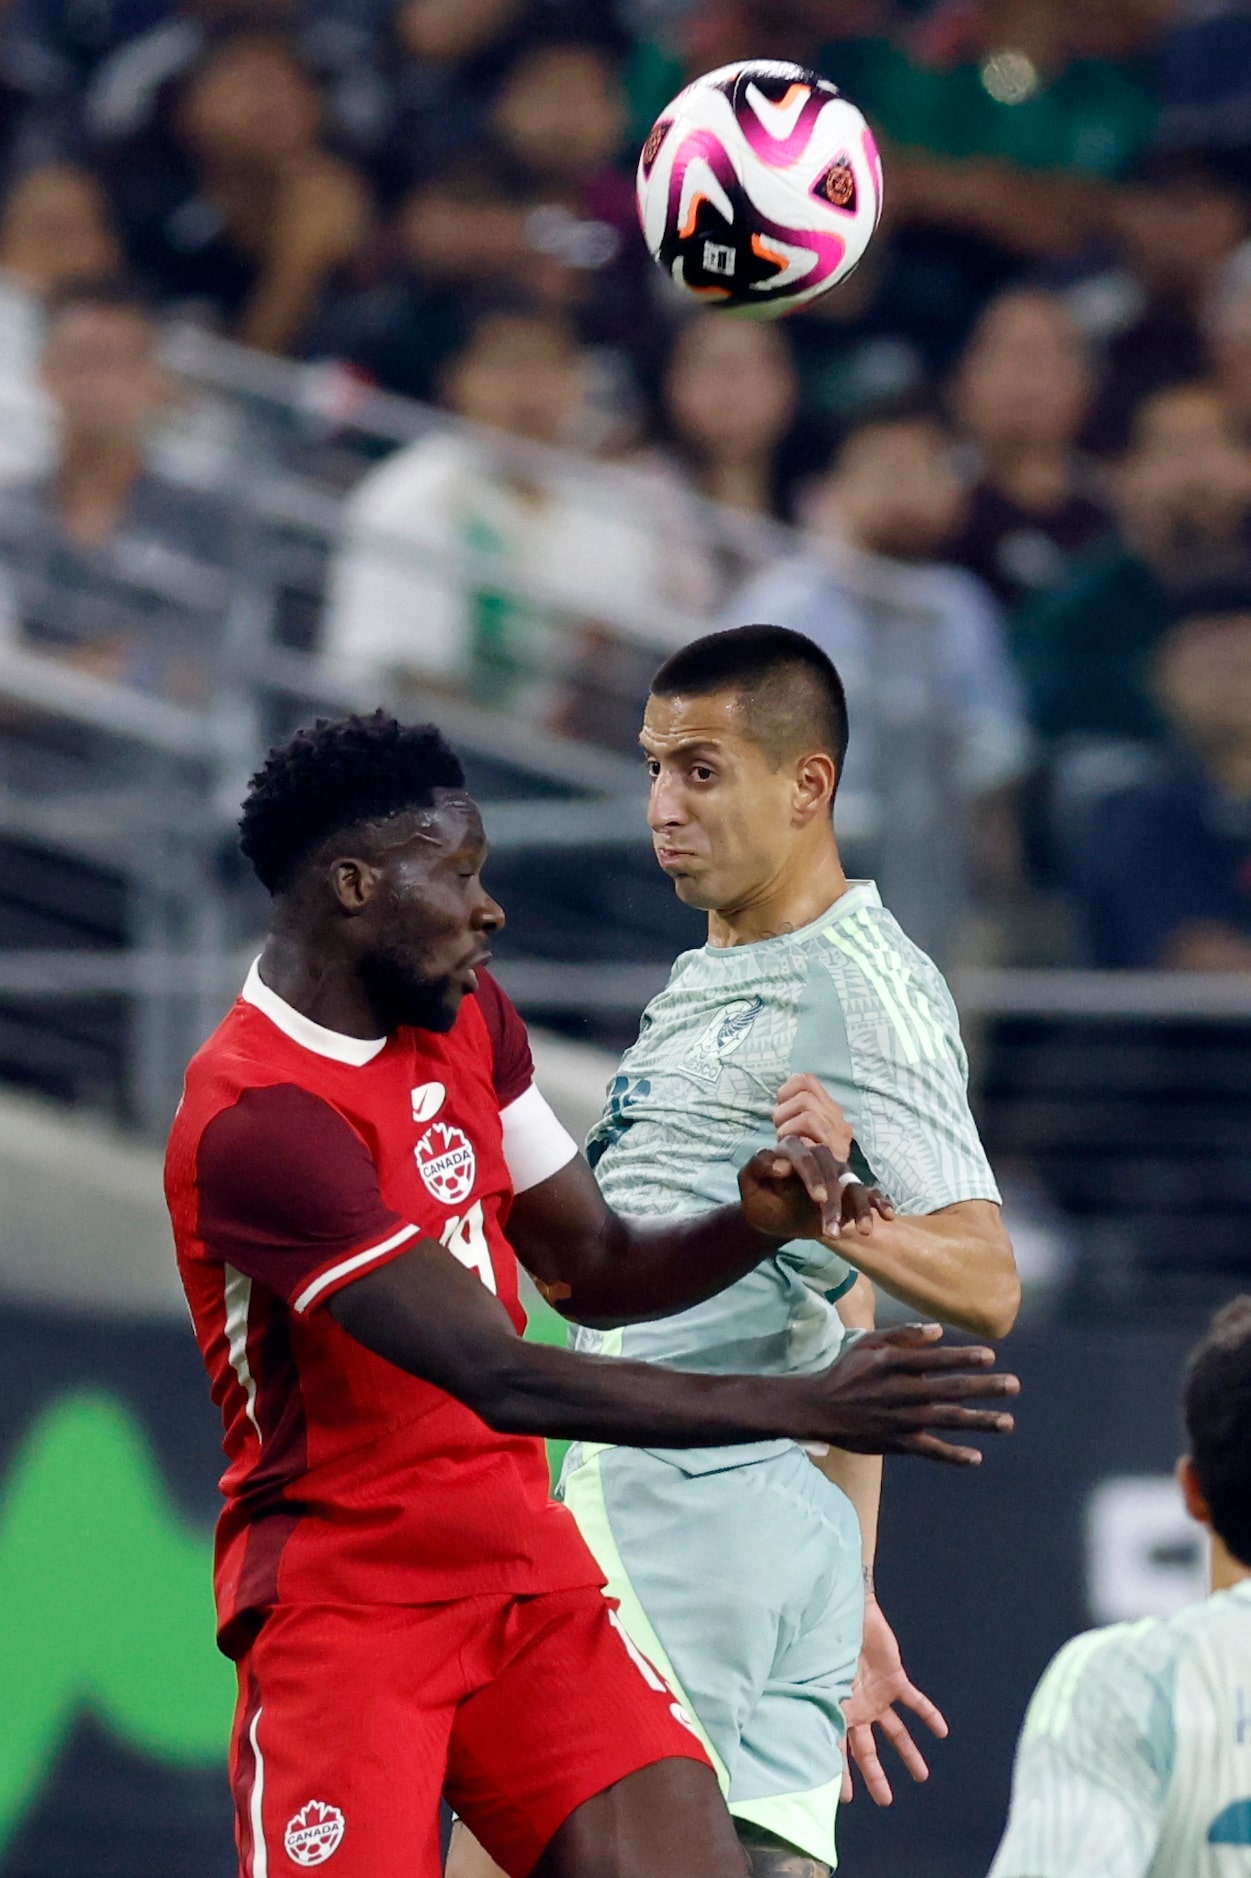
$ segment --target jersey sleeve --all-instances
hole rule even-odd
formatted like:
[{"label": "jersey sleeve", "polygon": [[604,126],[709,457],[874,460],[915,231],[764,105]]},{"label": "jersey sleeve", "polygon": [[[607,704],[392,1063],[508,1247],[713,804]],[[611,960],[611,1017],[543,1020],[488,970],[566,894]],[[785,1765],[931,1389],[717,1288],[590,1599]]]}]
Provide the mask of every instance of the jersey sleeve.
[{"label": "jersey sleeve", "polygon": [[846,1104],[859,1147],[872,1174],[903,1215],[922,1215],[965,1200],[1001,1198],[967,1100],[968,1067],[954,1003],[942,977],[927,959],[894,952],[886,936],[844,931],[842,924],[832,930],[822,964],[816,966],[796,1040],[793,1067],[823,1074],[817,1064],[830,1054],[829,1033],[836,1030],[845,1040],[848,1076],[855,1109]]},{"label": "jersey sleeve", "polygon": [[300,1316],[332,1297],[343,1285],[392,1259],[423,1233],[421,1225],[403,1219],[382,1202],[375,1165],[363,1141],[333,1106],[294,1084],[245,1090],[236,1103],[218,1114],[205,1129],[197,1154],[198,1232],[210,1255],[270,1288]]},{"label": "jersey sleeve", "polygon": [[534,1083],[534,1064],[526,1025],[510,999],[489,973],[478,971],[478,1000],[492,1046],[495,1093],[500,1106],[504,1153],[515,1194],[523,1193],[555,1174],[578,1154],[577,1144],[562,1125]]},{"label": "jersey sleeve", "polygon": [[1173,1749],[1170,1659],[1160,1655],[1163,1627],[1150,1623],[1119,1626],[1075,1638],[1057,1654],[1041,1679],[1028,1710],[1017,1750],[1008,1820],[989,1878],[1144,1878],[1156,1853],[1172,1768]]},{"label": "jersey sleeve", "polygon": [[526,1025],[509,997],[489,972],[479,969],[477,999],[491,1043],[495,1093],[502,1111],[526,1092],[534,1082],[534,1064]]}]

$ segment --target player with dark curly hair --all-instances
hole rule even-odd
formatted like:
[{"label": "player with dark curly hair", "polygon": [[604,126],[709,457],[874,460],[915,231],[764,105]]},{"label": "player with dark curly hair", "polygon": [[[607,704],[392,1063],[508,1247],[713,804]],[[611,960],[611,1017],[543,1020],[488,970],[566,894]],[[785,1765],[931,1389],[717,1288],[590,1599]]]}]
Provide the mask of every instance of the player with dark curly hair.
[{"label": "player with dark curly hair", "polygon": [[227,1433],[216,1573],[220,1643],[240,1674],[231,1773],[244,1878],[334,1861],[339,1878],[433,1878],[439,1868],[436,1814],[442,1790],[509,1875],[724,1878],[745,1868],[714,1774],[679,1702],[625,1635],[570,1514],[550,1500],[543,1436],[692,1447],[774,1435],[967,1462],[978,1456],[927,1431],[1010,1427],[990,1400],[1016,1391],[985,1349],[937,1349],[937,1325],[867,1336],[822,1374],[782,1378],[684,1373],[523,1343],[517,1260],[583,1321],[606,1325],[680,1310],[732,1283],[783,1240],[870,1223],[868,1202],[829,1150],[789,1138],[742,1169],[740,1206],[649,1223],[616,1216],[535,1086],[525,1025],[483,967],[504,914],[483,885],[485,834],[456,757],[437,731],[377,716],[318,723],[272,754],[252,784],[241,819],[242,847],[273,897],[272,927],[238,1002],[191,1064],[167,1154],[167,1190],[183,1281]]},{"label": "player with dark curly hair", "polygon": [[1077,1637],[1063,1647],[1044,1674],[1031,1702],[1018,1749],[1007,1829],[992,1869],[992,1878],[1220,1878],[1251,1869],[1251,1296],[1239,1296],[1219,1312],[1187,1365],[1182,1391],[1188,1451],[1178,1464],[1178,1481],[1188,1512],[1209,1534],[1211,1596],[1169,1618],[1117,1624]]}]

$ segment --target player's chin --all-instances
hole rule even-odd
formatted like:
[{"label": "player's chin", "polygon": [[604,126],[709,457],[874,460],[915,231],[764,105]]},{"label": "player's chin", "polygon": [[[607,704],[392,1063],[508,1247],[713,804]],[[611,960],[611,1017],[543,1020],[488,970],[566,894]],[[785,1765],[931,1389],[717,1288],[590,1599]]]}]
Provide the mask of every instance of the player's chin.
[{"label": "player's chin", "polygon": [[422,1027],[430,1031],[441,1034],[450,1031],[455,1023],[465,996],[476,989],[476,980],[471,972],[453,979],[449,979],[439,990],[429,1007],[429,1015]]},{"label": "player's chin", "polygon": [[716,898],[710,894],[707,882],[688,872],[680,874],[667,869],[676,894],[683,903],[701,911],[716,910]]},{"label": "player's chin", "polygon": [[465,996],[475,988],[471,973],[458,973],[441,980],[423,985],[417,993],[405,1001],[398,1015],[398,1023],[403,1026],[443,1035],[453,1028]]}]

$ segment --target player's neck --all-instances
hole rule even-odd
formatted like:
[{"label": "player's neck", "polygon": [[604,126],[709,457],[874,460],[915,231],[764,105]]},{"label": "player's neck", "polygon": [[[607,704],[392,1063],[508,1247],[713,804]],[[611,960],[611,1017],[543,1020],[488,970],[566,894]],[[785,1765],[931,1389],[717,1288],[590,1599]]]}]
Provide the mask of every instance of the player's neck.
[{"label": "player's neck", "polygon": [[356,976],[345,963],[315,958],[293,936],[277,931],[268,937],[257,964],[264,985],[300,1014],[325,1029],[349,1037],[372,1040],[380,1036],[383,1029]]},{"label": "player's neck", "polygon": [[1251,1569],[1235,1558],[1218,1535],[1212,1532],[1209,1568],[1211,1590],[1215,1592],[1231,1589],[1236,1585],[1251,1579]]},{"label": "player's neck", "polygon": [[720,948],[746,945],[799,930],[813,922],[847,891],[848,881],[835,847],[831,842],[814,857],[808,853],[789,859],[780,872],[734,906],[708,911],[708,944]]}]

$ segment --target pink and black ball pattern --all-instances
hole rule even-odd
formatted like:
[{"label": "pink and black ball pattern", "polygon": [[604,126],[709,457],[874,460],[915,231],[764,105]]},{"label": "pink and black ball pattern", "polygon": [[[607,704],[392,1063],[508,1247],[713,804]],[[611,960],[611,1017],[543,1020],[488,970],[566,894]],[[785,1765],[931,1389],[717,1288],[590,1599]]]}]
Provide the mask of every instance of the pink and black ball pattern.
[{"label": "pink and black ball pattern", "polygon": [[639,160],[639,194],[645,232],[660,205],[645,203],[648,190],[665,189],[663,217],[653,229],[652,250],[659,263],[688,293],[711,304],[774,316],[815,298],[854,269],[881,212],[881,165],[872,135],[858,113],[831,82],[803,68],[758,62],[713,74],[689,87],[655,124]]},{"label": "pink and black ball pattern", "polygon": [[[776,243],[814,251],[817,260],[795,280],[792,289],[780,285],[770,290],[770,301],[810,288],[837,272],[845,253],[845,243],[838,235],[791,228],[763,216],[749,200],[727,151],[712,132],[691,132],[675,154],[670,184],[669,215],[658,258],[671,272],[680,258],[683,283],[689,292],[732,306],[759,305],[760,290],[794,264]],[[686,171],[695,158],[702,158],[723,190],[733,212],[729,220],[713,197],[699,191],[691,195],[684,218],[680,212]]]}]

